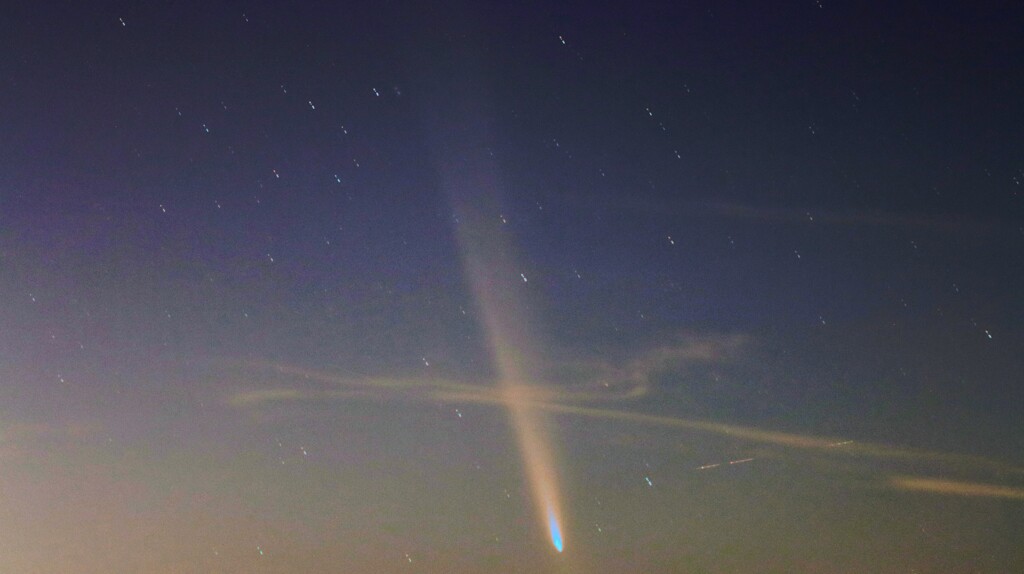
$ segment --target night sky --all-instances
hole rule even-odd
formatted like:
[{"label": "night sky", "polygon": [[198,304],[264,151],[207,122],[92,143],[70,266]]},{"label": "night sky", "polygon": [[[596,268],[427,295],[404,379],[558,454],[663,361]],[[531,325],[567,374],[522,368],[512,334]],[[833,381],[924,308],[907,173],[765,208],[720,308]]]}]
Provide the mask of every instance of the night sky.
[{"label": "night sky", "polygon": [[201,572],[1024,573],[1024,62],[1024,8],[1014,2],[800,2],[559,3],[543,2],[24,2],[5,7],[0,29],[0,572]]}]

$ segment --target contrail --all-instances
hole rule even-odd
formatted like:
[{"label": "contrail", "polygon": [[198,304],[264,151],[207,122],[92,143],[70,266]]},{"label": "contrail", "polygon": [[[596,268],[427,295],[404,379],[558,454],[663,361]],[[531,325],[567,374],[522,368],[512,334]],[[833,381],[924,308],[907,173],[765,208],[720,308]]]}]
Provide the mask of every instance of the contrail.
[{"label": "contrail", "polygon": [[944,495],[999,498],[1018,500],[1024,500],[1024,488],[993,484],[956,481],[937,478],[912,476],[895,476],[890,479],[891,484],[898,489],[912,491],[917,491]]},{"label": "contrail", "polygon": [[[287,401],[379,399],[390,396],[397,399],[488,405],[513,411],[517,409],[655,427],[722,436],[744,441],[801,450],[836,451],[851,456],[944,464],[967,468],[981,468],[994,472],[1024,475],[1024,468],[1008,463],[980,456],[938,452],[823,436],[793,433],[706,420],[651,414],[620,409],[573,404],[599,399],[594,393],[559,390],[519,384],[513,394],[502,389],[441,379],[429,380],[386,378],[349,378],[318,371],[271,363],[247,362],[232,367],[271,369],[279,373],[332,385],[330,389],[269,388],[236,392],[227,399],[230,405],[242,408]],[[627,400],[634,393],[628,392],[611,395],[618,400]],[[709,469],[720,465],[708,464],[700,469]]]}]

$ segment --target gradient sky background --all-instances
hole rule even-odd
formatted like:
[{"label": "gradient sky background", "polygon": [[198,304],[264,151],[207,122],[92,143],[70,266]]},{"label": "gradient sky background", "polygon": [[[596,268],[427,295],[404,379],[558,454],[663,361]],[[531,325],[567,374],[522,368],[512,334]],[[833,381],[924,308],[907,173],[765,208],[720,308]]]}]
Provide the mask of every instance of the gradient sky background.
[{"label": "gradient sky background", "polygon": [[[857,3],[809,0],[797,2],[685,2],[678,6],[542,2],[460,3],[27,2],[6,8],[0,27],[0,494],[0,572],[1024,572],[1024,112],[1024,10],[1016,3]],[[566,547],[556,554],[534,506],[467,268],[464,199],[483,233],[502,238],[480,248],[496,262],[483,285],[520,302],[494,311],[523,321],[524,361],[559,478]],[[494,182],[451,190],[451,180]]]}]

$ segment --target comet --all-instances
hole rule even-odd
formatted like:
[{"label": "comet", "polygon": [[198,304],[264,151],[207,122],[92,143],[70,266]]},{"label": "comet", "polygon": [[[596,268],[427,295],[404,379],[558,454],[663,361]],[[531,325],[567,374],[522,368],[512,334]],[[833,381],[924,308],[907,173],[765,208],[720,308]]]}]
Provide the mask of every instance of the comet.
[{"label": "comet", "polygon": [[565,542],[557,473],[550,442],[545,431],[546,415],[535,403],[537,388],[532,382],[539,378],[539,354],[532,348],[531,315],[527,302],[536,282],[529,282],[515,254],[514,245],[503,222],[499,168],[487,151],[490,143],[487,115],[478,106],[479,99],[469,97],[448,109],[449,116],[438,122],[436,149],[440,186],[448,196],[454,213],[455,236],[463,268],[495,368],[498,397],[507,410],[517,441],[536,516],[546,526],[552,545],[559,554],[563,551]]}]

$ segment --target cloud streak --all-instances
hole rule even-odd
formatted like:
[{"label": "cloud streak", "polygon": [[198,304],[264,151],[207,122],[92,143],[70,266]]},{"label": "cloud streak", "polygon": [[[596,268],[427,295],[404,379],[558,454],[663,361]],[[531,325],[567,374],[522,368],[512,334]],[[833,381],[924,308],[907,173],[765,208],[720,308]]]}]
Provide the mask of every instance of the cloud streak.
[{"label": "cloud streak", "polygon": [[513,394],[492,385],[467,383],[443,379],[347,378],[328,373],[291,366],[267,363],[247,363],[245,367],[267,370],[306,382],[317,388],[280,387],[239,391],[227,397],[227,403],[236,408],[257,408],[284,402],[333,400],[386,399],[484,405],[499,408],[525,408],[552,414],[720,436],[749,443],[839,455],[909,462],[921,462],[992,471],[1024,474],[1024,469],[985,457],[927,451],[852,440],[848,437],[826,436],[786,432],[707,420],[645,413],[627,407],[652,393],[654,376],[669,369],[681,370],[701,364],[730,362],[749,347],[749,338],[741,336],[690,336],[682,339],[679,344],[656,349],[618,368],[598,360],[585,363],[584,370],[593,375],[590,379],[567,386],[518,384]]},{"label": "cloud streak", "polygon": [[[230,369],[253,370],[264,373],[269,372],[286,376],[289,381],[306,381],[306,388],[292,386],[237,391],[226,399],[234,407],[256,406],[278,401],[322,399],[340,399],[362,396],[427,400],[446,400],[498,405],[511,400],[526,403],[550,404],[573,403],[619,403],[645,397],[653,393],[655,376],[670,370],[678,372],[697,365],[730,362],[749,347],[750,338],[742,335],[722,336],[684,336],[677,344],[660,347],[620,366],[601,360],[573,361],[548,369],[546,385],[521,384],[515,399],[503,397],[492,384],[461,382],[444,378],[344,377],[332,373],[285,364],[258,361],[221,363]],[[575,373],[575,382],[567,384],[554,381],[568,371]],[[326,385],[325,389],[308,387]]]},{"label": "cloud streak", "polygon": [[997,498],[1024,501],[1024,488],[983,483],[966,482],[927,477],[911,476],[895,476],[890,478],[890,483],[895,489],[902,490],[952,496],[971,497]]},{"label": "cloud streak", "polygon": [[987,234],[1002,231],[1005,226],[998,222],[987,222],[974,220],[959,216],[936,214],[902,214],[877,210],[858,210],[832,211],[824,210],[764,207],[738,203],[707,202],[702,205],[706,210],[723,217],[775,223],[794,224],[820,223],[829,225],[926,230],[946,232],[967,232],[977,234]]}]

